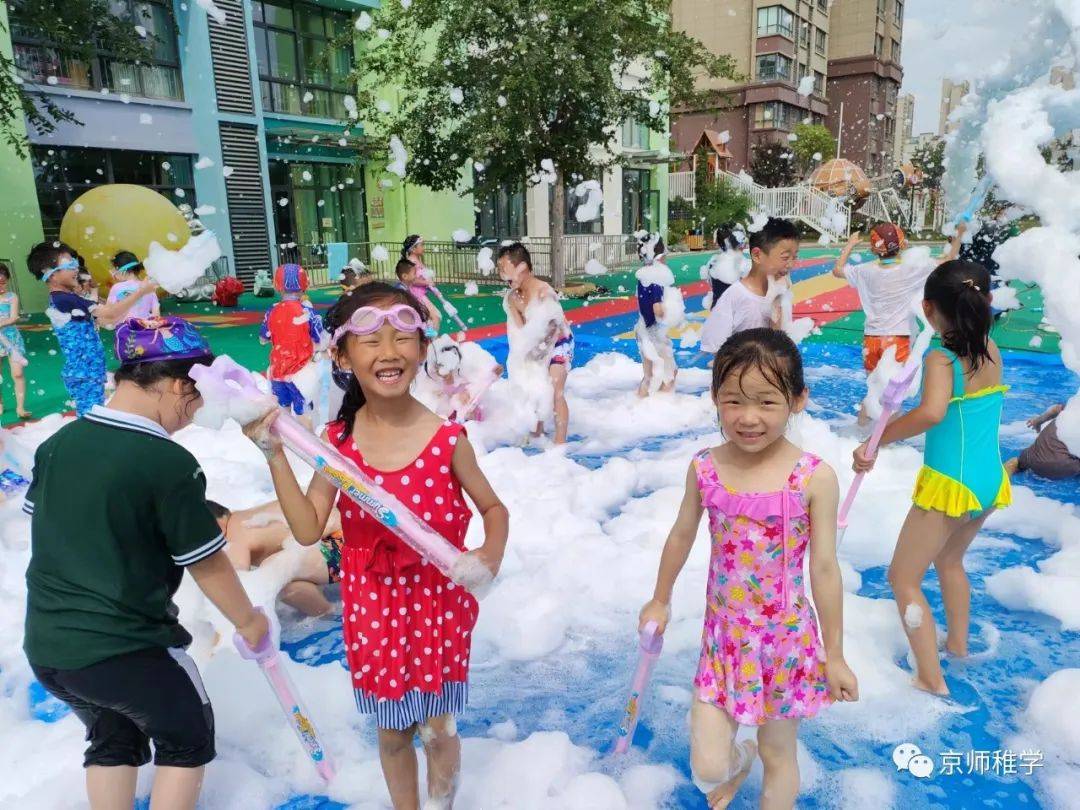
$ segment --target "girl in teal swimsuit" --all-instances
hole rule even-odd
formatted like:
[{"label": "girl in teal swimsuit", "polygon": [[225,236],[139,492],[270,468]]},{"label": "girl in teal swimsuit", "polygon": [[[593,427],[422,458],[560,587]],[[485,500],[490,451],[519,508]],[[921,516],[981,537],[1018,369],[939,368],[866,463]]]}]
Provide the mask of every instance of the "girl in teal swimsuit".
[{"label": "girl in teal swimsuit", "polygon": [[[912,507],[901,530],[888,575],[906,633],[916,659],[915,687],[937,694],[949,694],[940,665],[933,614],[920,585],[931,563],[938,573],[947,621],[946,651],[955,656],[967,656],[970,603],[970,588],[962,558],[990,513],[1011,503],[1011,490],[1000,456],[999,429],[1004,393],[1001,354],[991,338],[990,274],[981,264],[953,260],[940,265],[926,280],[923,306],[925,314],[941,338],[942,348],[927,354],[920,405],[886,427],[880,445],[926,433],[924,463],[916,481]],[[875,458],[868,458],[865,443],[854,452],[854,469],[858,472],[871,470]]]}]

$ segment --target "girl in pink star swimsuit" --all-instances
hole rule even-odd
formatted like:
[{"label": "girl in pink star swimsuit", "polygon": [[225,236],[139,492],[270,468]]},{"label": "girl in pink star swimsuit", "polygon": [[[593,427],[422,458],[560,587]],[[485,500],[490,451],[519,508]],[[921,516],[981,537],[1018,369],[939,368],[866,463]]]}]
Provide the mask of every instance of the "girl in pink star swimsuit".
[{"label": "girl in pink star swimsuit", "polygon": [[[656,620],[662,631],[668,620],[673,585],[688,556],[703,513],[708,511],[711,546],[702,641],[691,711],[691,768],[695,783],[707,796],[710,808],[727,807],[758,754],[764,765],[762,808],[793,808],[799,787],[796,747],[798,724],[835,700],[857,700],[857,680],[844,660],[842,646],[842,583],[835,550],[838,485],[834,471],[817,457],[793,445],[784,435],[790,416],[806,407],[807,395],[799,350],[783,331],[752,328],[729,338],[714,360],[712,394],[726,443],[697,453],[688,470],[683,504],[663,551],[654,597],[641,610],[641,624]],[[734,745],[738,725],[757,726],[757,741]],[[808,555],[812,588],[822,627],[804,589],[804,558]]]}]

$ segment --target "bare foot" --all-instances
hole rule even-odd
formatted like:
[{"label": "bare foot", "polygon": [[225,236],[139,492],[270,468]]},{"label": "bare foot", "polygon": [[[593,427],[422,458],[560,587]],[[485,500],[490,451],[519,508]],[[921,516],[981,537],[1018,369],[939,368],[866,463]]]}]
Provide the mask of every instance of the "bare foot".
[{"label": "bare foot", "polygon": [[1018,471],[1019,456],[1006,460],[1003,465],[1007,474],[1011,479]]},{"label": "bare foot", "polygon": [[946,653],[951,656],[957,658],[965,658],[969,655],[967,644],[951,644],[946,641],[945,648]]},{"label": "bare foot", "polygon": [[639,385],[637,392],[637,396],[640,398],[645,398],[649,396],[649,381],[643,380]]},{"label": "bare foot", "polygon": [[949,695],[949,691],[947,686],[943,680],[938,685],[932,685],[924,681],[917,676],[911,680],[911,685],[915,688],[933,695],[944,697]]},{"label": "bare foot", "polygon": [[741,745],[742,750],[738,755],[742,764],[740,770],[726,782],[716,788],[708,794],[707,799],[710,810],[722,810],[730,804],[738,790],[747,777],[757,752],[757,744],[753,741],[744,741]]}]

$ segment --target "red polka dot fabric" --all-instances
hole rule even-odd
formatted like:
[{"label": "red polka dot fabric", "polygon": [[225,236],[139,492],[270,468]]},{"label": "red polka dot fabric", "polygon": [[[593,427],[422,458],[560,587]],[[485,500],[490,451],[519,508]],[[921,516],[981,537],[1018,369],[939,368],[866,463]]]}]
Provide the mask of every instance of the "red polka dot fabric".
[{"label": "red polka dot fabric", "polygon": [[[477,600],[465,589],[456,585],[348,498],[338,497],[344,542],[341,559],[344,638],[347,662],[358,697],[400,700],[412,691],[442,695],[444,684],[461,684],[467,681],[471,635],[478,613]],[[445,421],[416,460],[396,471],[378,470],[366,464],[351,437],[339,438],[343,425],[332,424],[327,432],[340,452],[355,462],[359,468],[452,544],[462,549],[471,513],[450,465],[454,447],[465,428]]]}]

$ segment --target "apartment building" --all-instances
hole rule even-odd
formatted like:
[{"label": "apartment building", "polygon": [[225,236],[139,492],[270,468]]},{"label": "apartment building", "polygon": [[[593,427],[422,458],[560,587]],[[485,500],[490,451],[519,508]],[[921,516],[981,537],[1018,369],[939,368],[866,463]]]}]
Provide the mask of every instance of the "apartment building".
[{"label": "apartment building", "polygon": [[911,157],[907,153],[907,144],[912,139],[913,131],[915,104],[915,96],[909,93],[900,96],[897,101],[895,116],[895,125],[892,152],[893,161],[898,164],[906,161]]},{"label": "apartment building", "polygon": [[970,90],[970,84],[967,80],[957,83],[946,77],[942,83],[942,90],[940,103],[938,135],[944,136],[952,132],[955,127],[949,120],[950,116]]},{"label": "apartment building", "polygon": [[[689,153],[706,130],[728,133],[727,147],[731,154],[730,166],[734,172],[751,166],[753,147],[772,142],[786,143],[798,122],[825,123],[841,140],[840,154],[876,174],[891,166],[897,93],[902,76],[901,59],[903,0],[672,0],[673,25],[695,36],[713,52],[733,56],[740,81],[701,79],[698,89],[710,91],[706,101],[676,110],[671,128],[677,149]],[[798,89],[804,76],[814,76],[811,95],[799,96]]]}]

